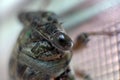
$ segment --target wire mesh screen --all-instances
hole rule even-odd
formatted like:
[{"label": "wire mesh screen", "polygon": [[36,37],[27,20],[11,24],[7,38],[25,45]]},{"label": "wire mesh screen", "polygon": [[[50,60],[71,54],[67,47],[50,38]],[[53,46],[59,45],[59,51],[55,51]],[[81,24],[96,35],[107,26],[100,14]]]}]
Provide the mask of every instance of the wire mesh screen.
[{"label": "wire mesh screen", "polygon": [[120,30],[120,23],[116,23],[115,25],[110,26],[106,28],[102,28],[103,31],[108,31],[116,33],[112,36],[108,36],[104,35],[100,36],[91,36],[90,39],[91,39],[88,45],[88,49],[87,47],[82,53],[81,51],[79,58],[80,56],[80,62],[79,60],[80,64],[78,65],[82,66],[80,68],[89,74],[93,80],[120,80],[119,64],[120,48],[120,33],[116,32],[119,30]]}]

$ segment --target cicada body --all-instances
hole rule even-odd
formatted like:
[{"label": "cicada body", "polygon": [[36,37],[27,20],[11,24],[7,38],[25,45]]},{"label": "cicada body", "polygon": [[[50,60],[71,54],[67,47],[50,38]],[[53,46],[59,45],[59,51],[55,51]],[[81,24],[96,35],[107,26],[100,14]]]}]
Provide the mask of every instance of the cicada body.
[{"label": "cicada body", "polygon": [[[65,73],[66,70],[68,72],[69,67],[69,63],[71,59],[72,55],[71,50],[73,44],[72,41],[65,32],[63,28],[62,29],[62,25],[59,21],[57,15],[51,12],[46,12],[42,11],[44,12],[29,12],[21,13],[19,16],[20,21],[22,22],[23,26],[25,26],[21,33],[20,34],[15,46],[15,47],[11,56],[9,64],[9,68],[10,80],[41,80],[60,79],[59,76]],[[63,80],[69,80],[73,79],[67,78],[69,77],[68,74],[66,79],[65,78],[66,75],[65,75]]]}]

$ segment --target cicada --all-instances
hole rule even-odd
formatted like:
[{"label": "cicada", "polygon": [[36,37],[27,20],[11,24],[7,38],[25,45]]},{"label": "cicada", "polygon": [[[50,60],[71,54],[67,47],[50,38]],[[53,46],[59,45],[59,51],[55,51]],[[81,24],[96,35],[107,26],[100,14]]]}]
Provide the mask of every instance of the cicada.
[{"label": "cicada", "polygon": [[[39,11],[37,12],[24,12],[20,14],[19,15],[18,17],[21,23],[23,24],[24,28],[20,34],[14,48],[10,58],[9,66],[9,70],[10,80],[75,80],[75,78],[71,71],[69,64],[71,60],[72,56],[72,50],[79,49],[80,46],[81,48],[81,45],[85,45],[89,40],[88,38],[88,34],[84,33],[80,34],[78,38],[77,39],[76,44],[73,45],[73,41],[71,39],[67,34],[63,28],[58,16],[55,13],[51,12],[43,11]],[[86,80],[91,80],[90,76],[80,73],[81,76],[86,78]]]}]

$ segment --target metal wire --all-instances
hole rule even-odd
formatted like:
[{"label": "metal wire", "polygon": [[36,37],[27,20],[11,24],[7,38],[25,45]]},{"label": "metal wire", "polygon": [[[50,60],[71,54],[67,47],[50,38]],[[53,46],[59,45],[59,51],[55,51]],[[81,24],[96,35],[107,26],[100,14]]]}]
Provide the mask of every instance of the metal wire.
[{"label": "metal wire", "polygon": [[93,80],[120,80],[120,71],[119,73],[120,67],[120,62],[119,64],[120,59],[119,54],[120,56],[120,31],[119,33],[120,27],[120,23],[115,23],[115,24],[106,28],[103,28],[103,31],[109,32],[111,32],[109,33],[114,32],[114,35],[110,36],[103,36],[105,35],[99,36],[91,36],[91,40],[88,48],[82,53],[81,54],[82,58],[81,56],[82,63],[80,64],[82,68],[83,67],[84,67],[84,71],[88,71],[89,75],[91,76]]}]

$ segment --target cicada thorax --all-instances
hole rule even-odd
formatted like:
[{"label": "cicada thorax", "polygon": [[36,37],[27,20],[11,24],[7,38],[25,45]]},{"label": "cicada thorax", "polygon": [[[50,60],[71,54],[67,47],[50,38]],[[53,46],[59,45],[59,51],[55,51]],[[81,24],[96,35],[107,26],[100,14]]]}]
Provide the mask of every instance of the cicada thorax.
[{"label": "cicada thorax", "polygon": [[70,38],[69,38],[61,27],[61,25],[57,19],[55,14],[47,12],[35,12],[31,13],[25,13],[21,15],[20,16],[20,20],[23,22],[24,26],[29,26],[24,28],[19,37],[15,48],[13,51],[13,54],[11,54],[15,57],[11,57],[11,62],[13,59],[14,63],[10,64],[10,69],[15,68],[13,72],[13,73],[15,76],[16,80],[45,80],[45,79],[47,77],[48,79],[46,79],[47,80],[51,79],[49,78],[55,76],[56,77],[63,73],[66,68],[67,68],[72,56],[70,48],[71,48],[72,44],[72,42]]},{"label": "cicada thorax", "polygon": [[47,34],[48,33],[46,33],[42,35],[39,31],[38,29],[32,28],[31,29],[27,29],[26,32],[27,33],[22,33],[19,39],[19,45],[20,43],[19,47],[21,51],[26,53],[28,55],[34,58],[36,58],[42,60],[46,60],[44,61],[49,60],[53,60],[61,58],[64,56],[64,54],[63,56],[64,52],[57,49],[56,49],[48,39],[45,39],[47,38],[43,36]]}]

